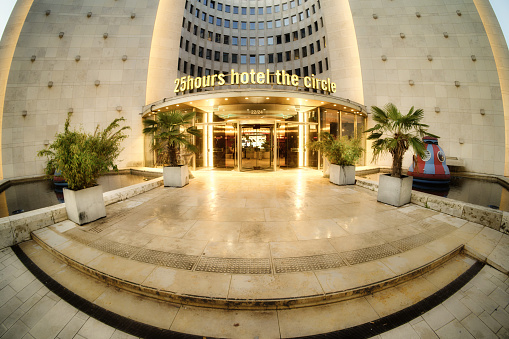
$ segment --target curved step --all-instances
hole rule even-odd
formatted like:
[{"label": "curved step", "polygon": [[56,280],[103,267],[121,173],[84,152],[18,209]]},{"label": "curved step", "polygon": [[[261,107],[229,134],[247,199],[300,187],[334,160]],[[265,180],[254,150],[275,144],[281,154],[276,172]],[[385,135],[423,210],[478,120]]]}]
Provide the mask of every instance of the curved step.
[{"label": "curved step", "polygon": [[[34,240],[47,250],[70,266],[111,285],[136,293],[175,303],[216,308],[251,309],[282,309],[324,304],[350,299],[366,295],[401,284],[427,272],[456,256],[463,248],[463,240],[455,236],[454,231],[448,235],[414,248],[391,255],[353,265],[347,263],[338,267],[290,273],[277,273],[274,269],[270,273],[250,274],[235,274],[198,271],[195,264],[192,270],[175,268],[136,260],[134,253],[128,258],[113,254],[111,248],[105,247],[101,250],[88,246],[64,235],[74,226],[64,222],[32,233]],[[366,255],[378,249],[371,247],[366,249]],[[308,256],[290,259],[312,260]],[[221,258],[225,260],[244,259],[248,258]],[[207,260],[211,258],[202,256],[198,260]]]}]

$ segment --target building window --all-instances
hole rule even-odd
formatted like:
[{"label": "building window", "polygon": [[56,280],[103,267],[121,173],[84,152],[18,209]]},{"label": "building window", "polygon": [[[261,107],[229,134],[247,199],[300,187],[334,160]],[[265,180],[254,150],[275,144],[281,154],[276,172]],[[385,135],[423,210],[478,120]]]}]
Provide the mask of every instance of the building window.
[{"label": "building window", "polygon": [[217,43],[221,43],[221,34],[217,33],[216,32],[215,38],[215,42]]},{"label": "building window", "polygon": [[305,57],[307,57],[307,48],[308,47],[304,46],[302,48],[302,55],[303,59]]},{"label": "building window", "polygon": [[264,54],[260,54],[259,57],[259,64],[265,64],[265,56]]},{"label": "building window", "polygon": [[238,59],[238,54],[232,54],[232,63],[238,63],[237,57]]},{"label": "building window", "polygon": [[301,70],[299,69],[295,69],[295,74],[300,77],[301,75]]},{"label": "building window", "polygon": [[179,58],[178,61],[177,70],[180,71],[181,58]]},{"label": "building window", "polygon": [[310,50],[310,54],[313,55],[315,51],[314,50],[314,44],[310,44],[309,46]]},{"label": "building window", "polygon": [[263,46],[265,45],[265,41],[263,37],[259,37],[261,38],[258,38],[258,44],[259,46]]},{"label": "building window", "polygon": [[304,16],[303,12],[300,12],[299,15],[299,20],[302,21],[304,20]]},{"label": "building window", "polygon": [[210,2],[210,8],[214,9],[215,7],[215,2],[216,1],[212,0]]},{"label": "building window", "polygon": [[329,64],[327,56],[325,59],[326,70],[329,70]]},{"label": "building window", "polygon": [[326,39],[324,35],[323,40],[323,47],[326,48]]},{"label": "building window", "polygon": [[228,63],[229,61],[229,53],[223,53],[223,60],[221,60],[225,63]]},{"label": "building window", "polygon": [[250,15],[255,15],[256,13],[256,8],[254,7],[250,7]]},{"label": "building window", "polygon": [[222,11],[223,7],[223,4],[222,3],[218,3],[217,8],[218,11]]},{"label": "building window", "polygon": [[316,74],[316,66],[317,65],[313,64],[311,66],[311,72],[312,74]]},{"label": "building window", "polygon": [[304,66],[303,69],[303,76],[309,76],[308,66]]},{"label": "building window", "polygon": [[271,14],[272,12],[272,7],[271,6],[267,6],[266,9],[266,14]]},{"label": "building window", "polygon": [[308,35],[312,35],[313,32],[312,27],[311,25],[308,25]]},{"label": "building window", "polygon": [[251,54],[250,57],[250,64],[256,64],[256,56],[255,54]]},{"label": "building window", "polygon": [[197,25],[194,25],[193,30],[193,34],[196,36],[197,35],[198,27]]},{"label": "building window", "polygon": [[258,28],[259,30],[263,30],[264,28],[264,23],[265,22],[262,21],[258,22]]},{"label": "building window", "polygon": [[183,68],[183,73],[187,73],[187,61],[184,61]]},{"label": "building window", "polygon": [[271,36],[270,35],[267,39],[267,44],[269,45],[273,45],[274,43],[274,38]]},{"label": "building window", "polygon": [[231,6],[229,5],[225,5],[225,11],[226,13],[230,13],[231,11]]},{"label": "building window", "polygon": [[252,37],[251,36],[249,45],[252,46],[256,46],[256,38]]},{"label": "building window", "polygon": [[213,39],[213,32],[209,31],[208,32],[208,36],[207,40],[210,41],[214,40]]},{"label": "building window", "polygon": [[242,7],[241,10],[241,14],[243,15],[247,15],[247,7]]},{"label": "building window", "polygon": [[224,35],[224,39],[223,43],[227,45],[229,45],[229,37],[228,35]]},{"label": "building window", "polygon": [[190,65],[190,70],[189,74],[192,76],[194,76],[195,65],[193,64]]},{"label": "building window", "polygon": [[232,45],[237,46],[238,44],[238,37],[234,36],[232,38]]},{"label": "building window", "polygon": [[310,10],[308,9],[306,9],[306,17],[309,18],[310,16]]},{"label": "building window", "polygon": [[268,54],[268,63],[274,63],[274,54],[270,53],[272,54]]},{"label": "building window", "polygon": [[196,44],[193,43],[191,49],[191,54],[194,55],[196,54]]},{"label": "building window", "polygon": [[258,7],[258,13],[259,15],[263,15],[263,11],[264,13],[263,8],[264,7]]},{"label": "building window", "polygon": [[203,70],[204,69],[200,66],[198,66],[198,69],[197,76],[202,76]]},{"label": "building window", "polygon": [[293,0],[291,1],[290,2],[290,8],[295,8],[296,6],[296,2]]},{"label": "building window", "polygon": [[239,7],[238,6],[234,6],[233,8],[233,12],[234,14],[238,14],[239,12]]},{"label": "building window", "polygon": [[283,54],[284,53],[281,52],[277,53],[277,62],[283,62]]},{"label": "building window", "polygon": [[233,21],[232,29],[233,28],[234,29],[238,29],[238,21]]},{"label": "building window", "polygon": [[190,41],[186,40],[185,47],[185,51],[188,52],[189,48],[189,42]]},{"label": "building window", "polygon": [[246,64],[247,62],[247,55],[243,54],[241,56],[241,64]]},{"label": "building window", "polygon": [[183,38],[181,35],[180,40],[179,47],[182,48],[183,42]]},{"label": "building window", "polygon": [[289,43],[290,41],[290,33],[286,33],[285,36],[285,43]]},{"label": "building window", "polygon": [[250,30],[255,30],[256,28],[256,23],[254,22],[250,22]]},{"label": "building window", "polygon": [[298,60],[300,58],[299,53],[299,49],[295,49],[294,52],[294,60]]},{"label": "building window", "polygon": [[283,10],[284,11],[288,10],[288,3],[284,2],[282,6]]},{"label": "building window", "polygon": [[281,27],[281,21],[282,20],[278,19],[276,20],[275,21],[275,27],[277,28]]},{"label": "building window", "polygon": [[195,17],[198,18],[200,17],[200,11],[201,10],[197,9],[195,11]]},{"label": "building window", "polygon": [[282,37],[283,36],[280,35],[276,36],[276,43],[279,44],[277,45],[282,44]]},{"label": "building window", "polygon": [[318,23],[316,20],[314,23],[315,28],[315,32],[318,32]]},{"label": "building window", "polygon": [[204,12],[202,12],[202,19],[201,17],[202,21],[206,21],[207,17],[207,14]]},{"label": "building window", "polygon": [[199,47],[198,56],[202,58],[203,58],[204,49],[203,47]]},{"label": "building window", "polygon": [[293,41],[297,41],[298,39],[298,31],[294,31],[293,34]]},{"label": "building window", "polygon": [[287,17],[283,19],[284,21],[284,26],[288,26],[290,23],[289,18]]},{"label": "building window", "polygon": [[317,13],[316,12],[316,9],[314,4],[313,3],[312,8],[313,14]]},{"label": "building window", "polygon": [[280,5],[275,5],[274,8],[274,12],[276,13],[280,12]]},{"label": "building window", "polygon": [[273,22],[271,21],[267,21],[267,29],[272,29],[273,27]]},{"label": "building window", "polygon": [[246,30],[247,28],[247,22],[241,22],[241,28],[242,30]]},{"label": "building window", "polygon": [[297,23],[297,16],[296,15],[292,15],[291,17],[292,23],[293,24]]},{"label": "building window", "polygon": [[200,29],[200,38],[205,38],[205,30],[204,29]]},{"label": "building window", "polygon": [[226,19],[225,18],[224,27],[226,28],[230,28],[230,20]]},{"label": "building window", "polygon": [[211,60],[212,55],[212,51],[209,49],[207,49],[206,54],[206,58],[207,60]]},{"label": "building window", "polygon": [[247,38],[245,37],[241,37],[241,46],[247,46]]},{"label": "building window", "polygon": [[206,70],[205,68],[205,76],[210,75],[211,74],[211,70],[207,68]]},{"label": "building window", "polygon": [[306,34],[305,28],[304,28],[300,29],[300,31],[301,39],[305,38]]},{"label": "building window", "polygon": [[323,65],[322,61],[319,61],[318,64],[318,69],[320,74],[323,73]]},{"label": "building window", "polygon": [[291,51],[286,51],[285,53],[286,57],[286,61],[291,61]]},{"label": "building window", "polygon": [[222,24],[222,18],[219,18],[219,16],[216,20],[216,26],[221,26]]},{"label": "building window", "polygon": [[214,16],[210,15],[209,16],[209,21],[207,21],[211,24],[215,23],[214,22]]}]

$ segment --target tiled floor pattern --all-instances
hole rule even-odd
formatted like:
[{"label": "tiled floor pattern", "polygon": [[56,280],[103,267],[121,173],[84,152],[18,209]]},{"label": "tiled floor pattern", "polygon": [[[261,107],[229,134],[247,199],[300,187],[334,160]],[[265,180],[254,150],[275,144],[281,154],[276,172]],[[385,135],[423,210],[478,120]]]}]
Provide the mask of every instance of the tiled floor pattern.
[{"label": "tiled floor pattern", "polygon": [[[176,308],[163,303],[132,296],[128,293],[105,287],[98,283],[79,280],[71,282],[70,274],[65,268],[57,269],[58,262],[45,266],[55,276],[60,276],[70,284],[80,284],[86,291],[86,297],[102,307],[111,308],[121,314],[127,309],[137,309],[148,322],[166,324],[170,321],[172,330],[187,332],[208,330],[211,335],[239,338],[270,338],[312,334],[319,326],[324,331],[337,329],[331,319],[335,317],[347,325],[363,319],[368,320],[384,316],[407,305],[401,304],[402,298],[388,299],[388,291],[382,291],[373,295],[333,305],[321,306],[319,311],[309,308],[290,310],[259,312],[253,318],[240,311],[218,311],[189,307]],[[51,292],[28,271],[13,253],[9,247],[0,252],[0,338],[75,338],[80,339],[135,338],[92,318],[70,305]],[[385,338],[509,338],[509,277],[486,265],[481,272],[459,291],[438,306],[410,322],[376,337]],[[432,286],[444,277],[443,273],[429,274],[410,285],[404,284],[390,294],[418,294],[413,297],[418,299],[423,286]]]}]

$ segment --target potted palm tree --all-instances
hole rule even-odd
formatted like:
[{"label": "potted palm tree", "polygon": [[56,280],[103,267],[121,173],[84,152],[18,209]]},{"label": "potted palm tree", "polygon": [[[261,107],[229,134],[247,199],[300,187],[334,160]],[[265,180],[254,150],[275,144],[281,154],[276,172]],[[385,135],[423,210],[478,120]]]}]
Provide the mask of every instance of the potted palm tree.
[{"label": "potted palm tree", "polygon": [[145,134],[152,135],[153,139],[152,148],[156,153],[156,165],[163,165],[163,172],[164,186],[175,187],[183,187],[189,183],[189,170],[187,165],[180,165],[178,162],[178,154],[181,149],[186,149],[193,152],[198,152],[198,148],[189,140],[189,136],[199,136],[201,133],[195,126],[185,127],[190,125],[195,115],[195,112],[185,113],[176,110],[158,112],[155,119],[147,119],[143,121],[144,126],[143,133]]},{"label": "potted palm tree", "polygon": [[396,206],[401,206],[410,202],[411,198],[412,183],[413,177],[402,175],[402,167],[403,157],[407,150],[411,147],[416,155],[423,157],[426,148],[421,139],[425,136],[439,137],[427,132],[428,125],[420,123],[424,116],[424,111],[421,109],[414,110],[413,106],[406,115],[403,115],[394,104],[389,103],[382,109],[376,106],[372,106],[372,118],[377,125],[364,132],[369,133],[368,140],[373,140],[372,146],[373,152],[373,161],[376,161],[383,153],[390,153],[392,156],[392,165],[390,175],[380,175],[377,201]]},{"label": "potted palm tree", "polygon": [[57,134],[54,142],[45,149],[38,152],[38,156],[47,156],[46,174],[52,177],[57,169],[69,187],[63,189],[64,199],[68,218],[77,224],[82,225],[106,216],[102,187],[97,184],[97,179],[111,169],[118,170],[114,162],[122,150],[120,146],[121,141],[127,137],[124,133],[128,126],[120,128],[119,123],[125,121],[124,117],[115,119],[107,128],[101,131],[98,126],[92,135],[81,130],[69,130],[71,113],[69,113],[64,126],[64,132]]},{"label": "potted palm tree", "polygon": [[314,151],[320,151],[330,163],[329,172],[330,174],[329,181],[337,185],[350,185],[355,184],[355,164],[359,159],[362,156],[363,150],[360,139],[351,139],[347,137],[336,138],[328,132],[321,132],[321,140],[312,142],[310,143],[309,148]]}]

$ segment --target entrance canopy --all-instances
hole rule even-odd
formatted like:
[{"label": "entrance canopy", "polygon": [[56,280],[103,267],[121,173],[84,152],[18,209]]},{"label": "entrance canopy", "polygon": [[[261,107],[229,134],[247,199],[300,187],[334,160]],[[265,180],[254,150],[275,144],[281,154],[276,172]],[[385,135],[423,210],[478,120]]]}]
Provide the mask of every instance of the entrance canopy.
[{"label": "entrance canopy", "polygon": [[349,100],[329,95],[324,95],[302,91],[294,92],[275,90],[232,90],[220,91],[216,90],[178,96],[171,98],[165,98],[144,107],[142,114],[144,118],[152,115],[159,111],[168,110],[194,111],[205,113],[213,113],[224,120],[240,120],[263,119],[281,121],[291,118],[301,112],[307,112],[319,108],[323,111],[330,109],[366,116],[367,114],[365,106]]}]

